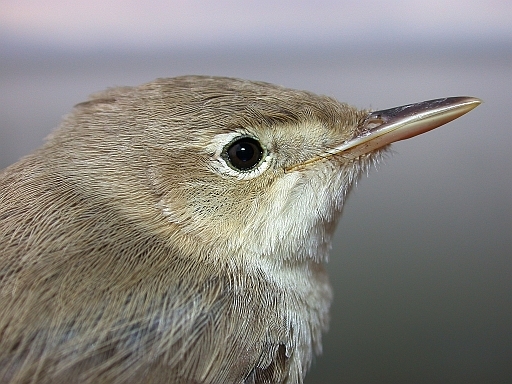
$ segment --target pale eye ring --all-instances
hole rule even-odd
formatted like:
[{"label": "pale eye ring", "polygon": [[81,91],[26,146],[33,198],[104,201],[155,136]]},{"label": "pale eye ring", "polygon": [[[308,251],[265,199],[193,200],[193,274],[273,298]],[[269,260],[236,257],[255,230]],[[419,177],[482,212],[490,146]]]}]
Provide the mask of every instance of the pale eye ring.
[{"label": "pale eye ring", "polygon": [[244,136],[236,139],[225,146],[222,156],[229,165],[236,170],[244,172],[245,171],[249,171],[259,165],[263,157],[264,151],[260,143],[254,138],[248,136]]}]

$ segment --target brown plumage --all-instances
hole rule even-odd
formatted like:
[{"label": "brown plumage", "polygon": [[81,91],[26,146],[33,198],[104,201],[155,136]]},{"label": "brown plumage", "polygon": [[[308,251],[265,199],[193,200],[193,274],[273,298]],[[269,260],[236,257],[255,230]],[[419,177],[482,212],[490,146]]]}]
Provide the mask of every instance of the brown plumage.
[{"label": "brown plumage", "polygon": [[[321,334],[327,327],[331,291],[323,265],[346,194],[361,172],[380,157],[380,148],[352,156],[326,152],[365,133],[370,115],[329,98],[261,83],[233,79],[192,76],[158,80],[141,86],[110,89],[77,106],[41,148],[0,173],[0,383],[301,383],[314,355],[321,352]],[[238,168],[235,163],[245,150],[256,151],[254,166]]]}]

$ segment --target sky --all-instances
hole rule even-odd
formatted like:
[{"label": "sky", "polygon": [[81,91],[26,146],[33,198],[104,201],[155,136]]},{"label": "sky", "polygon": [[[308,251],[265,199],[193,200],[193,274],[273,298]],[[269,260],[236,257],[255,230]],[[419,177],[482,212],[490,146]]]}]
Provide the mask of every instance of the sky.
[{"label": "sky", "polygon": [[120,48],[134,49],[148,47],[196,46],[216,44],[283,44],[353,43],[401,41],[410,43],[416,41],[465,41],[469,42],[512,41],[512,0],[476,0],[426,1],[380,0],[370,1],[352,0],[336,1],[332,0],[316,1],[228,0],[216,1],[182,0],[170,1],[100,0],[78,1],[54,0],[33,1],[29,0],[0,0],[0,42],[31,44],[38,46],[78,50]]}]

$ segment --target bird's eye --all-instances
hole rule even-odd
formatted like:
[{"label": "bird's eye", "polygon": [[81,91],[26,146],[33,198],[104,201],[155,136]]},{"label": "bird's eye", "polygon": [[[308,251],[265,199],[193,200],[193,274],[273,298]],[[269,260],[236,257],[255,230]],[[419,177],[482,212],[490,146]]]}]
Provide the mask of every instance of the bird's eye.
[{"label": "bird's eye", "polygon": [[264,152],[259,142],[251,137],[242,137],[228,144],[225,150],[225,155],[231,166],[237,170],[242,171],[247,171],[259,164]]}]

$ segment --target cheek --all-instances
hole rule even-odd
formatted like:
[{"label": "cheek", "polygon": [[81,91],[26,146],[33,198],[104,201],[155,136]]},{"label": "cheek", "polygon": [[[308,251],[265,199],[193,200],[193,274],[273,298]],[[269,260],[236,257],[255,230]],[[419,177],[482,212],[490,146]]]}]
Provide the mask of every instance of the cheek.
[{"label": "cheek", "polygon": [[267,216],[261,213],[268,208],[268,181],[258,180],[243,181],[204,174],[193,178],[189,174],[187,179],[169,181],[167,191],[161,196],[158,208],[162,216],[166,221],[177,225],[180,232],[195,236],[201,241],[209,241],[213,238],[220,241],[227,240],[231,241],[261,216]]},{"label": "cheek", "polygon": [[298,172],[288,174],[284,174],[267,189],[265,194],[254,200],[249,208],[250,220],[242,226],[240,238],[244,240],[240,245],[249,254],[257,254],[287,259],[296,256],[300,249],[310,248],[305,246],[315,231],[319,219],[317,207],[323,205],[319,200],[323,199],[323,195],[318,193],[309,184],[304,184],[303,175]]}]

